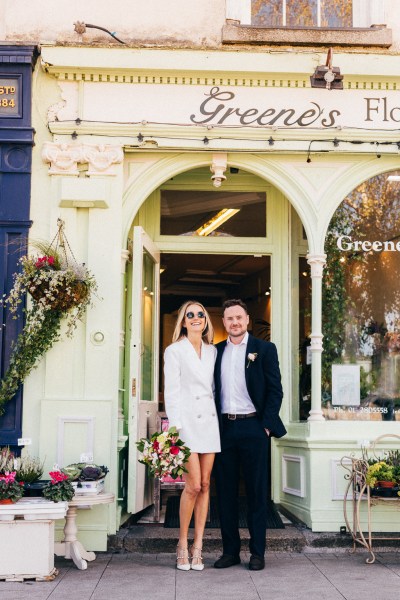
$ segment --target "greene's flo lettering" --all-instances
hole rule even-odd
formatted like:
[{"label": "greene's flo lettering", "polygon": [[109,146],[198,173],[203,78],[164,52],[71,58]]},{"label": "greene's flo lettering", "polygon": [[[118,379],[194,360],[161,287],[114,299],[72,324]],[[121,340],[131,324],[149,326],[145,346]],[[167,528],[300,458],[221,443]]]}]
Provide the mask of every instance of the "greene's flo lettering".
[{"label": "greene's flo lettering", "polygon": [[235,121],[243,125],[252,125],[267,126],[277,125],[306,127],[312,125],[318,121],[321,126],[328,128],[336,125],[336,119],[341,113],[337,110],[330,110],[326,118],[321,118],[324,112],[324,108],[321,108],[316,102],[310,102],[311,108],[301,111],[295,108],[280,107],[276,108],[271,107],[255,108],[256,107],[245,108],[229,105],[228,104],[235,100],[235,94],[227,90],[222,90],[216,86],[211,89],[206,98],[199,107],[199,114],[194,113],[189,117],[193,123],[200,124],[212,123],[219,126],[229,120],[229,124],[235,124]]},{"label": "greene's flo lettering", "polygon": [[365,121],[373,121],[377,118],[381,119],[385,122],[391,121],[396,122],[400,122],[400,106],[391,107],[388,102],[387,96],[382,98],[364,98],[366,102],[366,116]]},{"label": "greene's flo lettering", "polygon": [[382,251],[391,252],[396,251],[400,251],[400,240],[396,243],[390,240],[386,241],[373,241],[373,242],[366,240],[361,241],[359,240],[352,240],[351,236],[346,235],[338,236],[337,243],[337,247],[341,250],[346,252],[349,251],[359,251],[361,250],[365,252],[374,251],[378,252]]}]

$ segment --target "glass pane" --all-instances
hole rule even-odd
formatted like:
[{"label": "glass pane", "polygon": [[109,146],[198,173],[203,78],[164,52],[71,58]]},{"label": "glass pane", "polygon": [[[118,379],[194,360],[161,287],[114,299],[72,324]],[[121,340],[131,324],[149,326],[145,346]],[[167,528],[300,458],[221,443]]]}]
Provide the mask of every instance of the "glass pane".
[{"label": "glass pane", "polygon": [[318,25],[317,10],[317,0],[286,0],[286,25],[293,27],[315,27]]},{"label": "glass pane", "polygon": [[148,253],[144,252],[143,256],[142,301],[142,345],[141,368],[141,400],[153,400],[154,367],[153,363],[154,327],[154,308],[155,304],[154,291],[154,284],[155,280],[154,273],[154,264],[152,259]]},{"label": "glass pane", "polygon": [[352,14],[352,0],[321,0],[321,27],[352,27],[352,23],[353,19]]},{"label": "glass pane", "polygon": [[311,340],[310,336],[311,332],[311,303],[312,299],[311,290],[311,275],[310,268],[305,257],[299,257],[299,312],[298,310],[299,344],[298,355],[299,359],[299,419],[302,421],[307,420],[311,406],[311,357],[310,348]]},{"label": "glass pane", "polygon": [[266,237],[266,194],[253,192],[172,191],[164,189],[161,193],[161,216],[160,231],[162,235],[213,236],[260,237]]},{"label": "glass pane", "polygon": [[388,174],[383,174],[364,182],[349,195],[337,210],[331,222],[326,240],[327,263],[323,281],[323,323],[324,343],[322,382],[323,401],[325,416],[332,419],[400,420],[400,293],[398,283],[400,276],[400,183],[388,180]]},{"label": "glass pane", "polygon": [[283,4],[282,0],[271,0],[267,2],[264,0],[252,0],[251,15],[251,24],[256,27],[260,27],[283,26]]}]

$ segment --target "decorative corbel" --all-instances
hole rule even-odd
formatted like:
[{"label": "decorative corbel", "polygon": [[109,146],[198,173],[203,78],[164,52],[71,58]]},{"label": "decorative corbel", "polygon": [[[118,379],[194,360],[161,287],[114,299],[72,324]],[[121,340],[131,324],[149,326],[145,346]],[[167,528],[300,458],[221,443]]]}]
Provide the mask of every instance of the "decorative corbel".
[{"label": "decorative corbel", "polygon": [[54,175],[73,175],[75,176],[79,174],[77,164],[83,161],[83,154],[81,145],[63,143],[45,142],[42,149],[42,157],[43,161],[50,164],[49,174]]},{"label": "decorative corbel", "polygon": [[122,162],[124,155],[122,148],[123,147],[110,145],[98,145],[94,146],[84,145],[83,152],[84,161],[90,165],[86,175],[115,175],[114,165]]},{"label": "decorative corbel", "polygon": [[223,181],[226,180],[226,176],[224,174],[227,168],[227,153],[216,153],[212,155],[212,163],[210,167],[210,171],[214,174],[211,177],[214,187],[220,187]]}]

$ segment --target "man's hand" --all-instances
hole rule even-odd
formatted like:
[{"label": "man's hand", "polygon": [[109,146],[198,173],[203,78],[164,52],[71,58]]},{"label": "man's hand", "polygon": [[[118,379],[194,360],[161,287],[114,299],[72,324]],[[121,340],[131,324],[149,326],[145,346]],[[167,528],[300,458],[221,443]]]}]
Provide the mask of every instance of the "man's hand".
[{"label": "man's hand", "polygon": [[265,431],[268,437],[270,437],[270,430],[266,428],[265,427]]}]

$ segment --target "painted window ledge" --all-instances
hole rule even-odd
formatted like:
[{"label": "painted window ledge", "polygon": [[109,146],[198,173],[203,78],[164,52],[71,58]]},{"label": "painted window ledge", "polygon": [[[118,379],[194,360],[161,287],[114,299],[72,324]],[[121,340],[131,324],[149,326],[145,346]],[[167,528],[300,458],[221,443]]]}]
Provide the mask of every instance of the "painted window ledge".
[{"label": "painted window ledge", "polygon": [[369,28],[363,28],[335,29],[331,28],[283,27],[256,27],[241,25],[239,21],[227,19],[222,31],[222,43],[227,44],[289,44],[311,46],[319,45],[324,46],[330,45],[345,46],[372,46],[389,47],[392,43],[392,30],[383,25],[373,25]]}]

